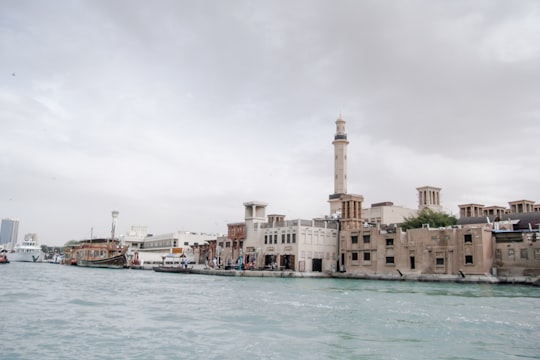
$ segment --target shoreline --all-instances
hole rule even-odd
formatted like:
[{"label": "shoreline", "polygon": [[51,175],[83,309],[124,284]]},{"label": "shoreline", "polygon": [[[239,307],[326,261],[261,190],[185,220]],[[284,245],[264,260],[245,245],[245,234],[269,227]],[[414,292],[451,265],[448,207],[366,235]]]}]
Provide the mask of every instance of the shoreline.
[{"label": "shoreline", "polygon": [[[540,286],[540,277],[511,276],[497,277],[490,275],[466,275],[462,276],[458,275],[412,274],[395,275],[383,274],[366,274],[338,272],[331,273],[325,272],[299,272],[287,270],[227,270],[208,268],[204,268],[204,265],[196,264],[192,269],[191,274],[220,276],[243,277],[290,278],[313,278],[365,280],[404,281],[431,282],[458,283],[489,284],[521,285]],[[151,269],[143,268],[146,270],[153,270]]]}]

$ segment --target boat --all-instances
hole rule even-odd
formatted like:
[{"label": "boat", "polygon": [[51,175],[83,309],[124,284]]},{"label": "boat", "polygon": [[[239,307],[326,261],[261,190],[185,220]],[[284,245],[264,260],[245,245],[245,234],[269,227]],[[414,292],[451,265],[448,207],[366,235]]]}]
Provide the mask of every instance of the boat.
[{"label": "boat", "polygon": [[173,254],[167,254],[166,256],[162,256],[162,262],[161,266],[157,266],[152,268],[155,272],[180,273],[191,273],[194,267],[188,267],[190,261],[184,256],[177,256]]},{"label": "boat", "polygon": [[60,254],[54,254],[54,256],[47,261],[51,264],[63,264],[64,262],[64,256]]},{"label": "boat", "polygon": [[127,258],[126,253],[129,247],[128,245],[122,245],[115,236],[116,226],[116,222],[119,212],[113,209],[112,214],[112,226],[110,238],[94,238],[91,236],[90,240],[83,240],[74,245],[69,248],[65,249],[64,260],[65,264],[75,265],[83,267],[106,268],[118,269],[127,267]]},{"label": "boat", "polygon": [[8,258],[7,257],[7,252],[3,250],[0,253],[0,264],[8,264],[9,262]]},{"label": "boat", "polygon": [[127,266],[127,260],[126,253],[128,249],[128,245],[122,245],[116,240],[108,239],[102,238],[104,239],[98,239],[84,240],[75,245],[70,248],[66,249],[64,263],[84,267],[109,268],[123,268]]},{"label": "boat", "polygon": [[15,262],[42,262],[44,257],[44,253],[42,252],[41,247],[37,244],[36,235],[34,234],[27,234],[24,239],[22,243],[18,243],[8,255],[10,261]]},{"label": "boat", "polygon": [[193,267],[185,268],[181,266],[172,267],[168,266],[159,266],[157,267],[153,267],[153,270],[156,272],[178,273],[192,273]]}]

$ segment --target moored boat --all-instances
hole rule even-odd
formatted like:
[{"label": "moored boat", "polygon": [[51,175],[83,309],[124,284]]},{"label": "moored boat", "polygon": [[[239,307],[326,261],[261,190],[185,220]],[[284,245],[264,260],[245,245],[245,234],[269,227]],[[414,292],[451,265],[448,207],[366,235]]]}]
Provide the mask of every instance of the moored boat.
[{"label": "moored boat", "polygon": [[93,239],[91,240],[84,240],[66,250],[65,259],[65,263],[85,267],[112,268],[123,268],[127,266],[126,252],[129,247],[121,245],[118,241],[109,239]]},{"label": "moored boat", "polygon": [[8,260],[6,252],[3,252],[3,250],[0,254],[0,264],[5,264],[9,263],[9,260]]},{"label": "moored boat", "polygon": [[126,253],[128,249],[128,245],[123,245],[115,238],[116,222],[119,212],[113,209],[112,214],[112,226],[110,238],[100,238],[94,239],[91,235],[91,240],[84,240],[73,246],[65,250],[65,256],[64,263],[84,267],[109,268],[123,268],[127,267],[127,258]]},{"label": "moored boat", "polygon": [[27,234],[24,239],[22,243],[16,244],[13,251],[9,252],[8,258],[13,262],[42,262],[44,257],[44,253],[42,252],[41,247],[37,244],[36,235],[34,234]]},{"label": "moored boat", "polygon": [[192,273],[193,267],[187,268],[186,268],[179,266],[174,267],[164,266],[160,266],[156,267],[153,267],[153,270],[156,272],[179,273]]},{"label": "moored boat", "polygon": [[191,273],[193,268],[194,267],[189,267],[189,260],[184,256],[177,256],[173,254],[169,254],[162,257],[162,262],[161,266],[157,266],[152,268],[155,272],[179,273]]}]

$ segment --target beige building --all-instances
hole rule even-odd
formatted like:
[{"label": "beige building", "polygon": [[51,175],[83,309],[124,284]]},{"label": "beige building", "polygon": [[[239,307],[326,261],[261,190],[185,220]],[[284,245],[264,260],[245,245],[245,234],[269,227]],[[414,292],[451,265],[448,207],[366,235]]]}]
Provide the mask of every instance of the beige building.
[{"label": "beige building", "polygon": [[510,213],[524,213],[535,212],[534,208],[535,204],[534,201],[528,200],[519,200],[517,201],[513,201],[509,202],[509,205]]},{"label": "beige building", "polygon": [[[540,220],[533,212],[539,209],[531,200],[509,201],[510,209],[473,203],[460,205],[460,222],[455,226],[436,228],[426,227],[404,231],[398,226],[405,218],[414,216],[425,207],[436,212],[442,212],[440,188],[430,186],[418,187],[418,210],[394,206],[391,202],[373,204],[370,208],[362,208],[363,196],[347,193],[347,138],[345,130],[345,122],[341,116],[336,120],[336,133],[334,139],[334,193],[329,196],[330,217],[310,220],[286,220],[285,215],[277,214],[266,215],[266,203],[254,201],[245,203],[245,223],[238,223],[240,251],[243,262],[251,264],[257,269],[277,267],[297,271],[342,271],[355,274],[370,275],[444,275],[457,276],[498,274],[504,276],[540,276],[540,237],[538,229]],[[514,214],[511,220],[508,214]]]},{"label": "beige building", "polygon": [[485,206],[481,204],[473,204],[475,203],[458,205],[459,208],[460,218],[465,218],[489,216],[493,219],[497,218],[502,219],[508,214],[518,214],[536,212],[540,211],[540,206],[533,201],[528,200],[509,201],[509,207],[507,208],[500,206]]},{"label": "beige building", "polygon": [[460,218],[458,224],[464,228],[477,228],[481,227],[488,228],[492,231],[492,245],[494,250],[493,257],[494,258],[493,267],[498,276],[516,277],[517,276],[540,276],[540,212],[527,212],[525,213],[507,213],[497,221],[490,221],[488,217],[482,217]]},{"label": "beige building", "polygon": [[[340,243],[342,251],[342,263],[345,271],[350,273],[378,275],[432,274],[465,275],[490,274],[492,263],[491,229],[482,227],[470,229],[456,227],[432,229],[428,227],[403,231],[398,227],[380,225],[372,226],[358,226],[353,222],[354,226],[347,226],[343,224],[340,236]],[[351,223],[346,218],[341,221]]]},{"label": "beige building", "polygon": [[494,231],[495,260],[494,265],[497,270],[497,276],[540,276],[540,232],[531,230],[529,231],[525,230],[519,231]]}]

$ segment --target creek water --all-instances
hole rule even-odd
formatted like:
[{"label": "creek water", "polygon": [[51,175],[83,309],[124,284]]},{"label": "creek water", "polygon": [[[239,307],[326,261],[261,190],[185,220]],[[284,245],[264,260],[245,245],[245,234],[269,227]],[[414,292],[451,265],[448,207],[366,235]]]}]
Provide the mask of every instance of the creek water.
[{"label": "creek water", "polygon": [[540,358],[540,288],[525,286],[326,279],[228,277],[188,274],[169,274],[150,271],[96,269],[57,265],[14,262],[0,266],[0,359],[304,359],[505,359]]}]

